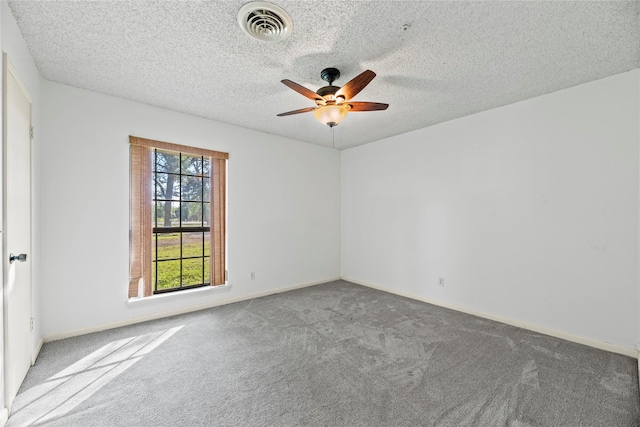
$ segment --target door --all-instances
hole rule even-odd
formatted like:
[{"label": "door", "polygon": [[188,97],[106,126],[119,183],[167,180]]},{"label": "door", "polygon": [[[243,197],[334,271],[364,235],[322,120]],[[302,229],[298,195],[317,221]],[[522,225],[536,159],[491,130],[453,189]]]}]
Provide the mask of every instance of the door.
[{"label": "door", "polygon": [[[4,54],[4,94],[3,201],[3,244],[4,328],[4,353],[5,407],[9,408],[31,364],[31,261],[30,257],[31,239],[31,98]],[[14,259],[10,261],[10,253]]]}]

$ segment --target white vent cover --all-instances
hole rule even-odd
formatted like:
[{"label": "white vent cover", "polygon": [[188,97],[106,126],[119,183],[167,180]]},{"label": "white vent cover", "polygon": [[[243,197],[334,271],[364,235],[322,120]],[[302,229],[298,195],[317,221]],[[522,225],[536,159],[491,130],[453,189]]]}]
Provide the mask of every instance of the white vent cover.
[{"label": "white vent cover", "polygon": [[262,41],[274,42],[286,39],[291,33],[293,24],[291,19],[287,13],[281,8],[271,3],[258,1],[245,4],[239,11],[237,19],[239,25],[244,32],[255,39]]}]

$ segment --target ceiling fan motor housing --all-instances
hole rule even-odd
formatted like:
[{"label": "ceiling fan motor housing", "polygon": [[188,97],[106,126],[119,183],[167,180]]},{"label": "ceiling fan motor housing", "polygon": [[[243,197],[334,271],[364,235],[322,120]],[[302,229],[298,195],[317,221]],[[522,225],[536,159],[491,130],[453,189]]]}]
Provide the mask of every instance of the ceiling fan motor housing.
[{"label": "ceiling fan motor housing", "polygon": [[340,88],[340,87],[329,85],[330,86],[326,86],[322,87],[316,91],[316,93],[324,98],[325,96],[330,95],[335,95],[335,94]]},{"label": "ceiling fan motor housing", "polygon": [[[321,71],[321,78],[330,84],[321,88],[315,92],[322,97],[327,101],[332,102],[336,102],[337,100],[334,95],[341,88],[332,85],[333,81],[337,80],[340,76],[339,70],[335,68],[326,68]],[[325,104],[321,101],[316,101],[318,105]]]}]

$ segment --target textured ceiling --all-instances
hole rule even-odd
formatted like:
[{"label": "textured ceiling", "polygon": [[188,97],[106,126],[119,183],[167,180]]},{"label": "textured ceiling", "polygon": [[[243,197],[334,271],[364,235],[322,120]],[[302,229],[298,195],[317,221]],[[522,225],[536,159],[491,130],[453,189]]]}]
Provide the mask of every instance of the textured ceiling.
[{"label": "textured ceiling", "polygon": [[236,24],[237,12],[246,1],[9,1],[9,6],[44,79],[325,146],[332,146],[331,128],[317,122],[312,113],[276,118],[277,113],[312,106],[313,102],[283,85],[280,80],[287,78],[314,90],[326,84],[319,78],[322,68],[337,67],[343,75],[335,84],[341,86],[367,68],[378,75],[354,100],[390,103],[388,111],[351,113],[335,130],[335,148],[347,148],[631,70],[640,66],[640,2],[612,1],[455,2],[443,1],[272,1],[287,11],[293,20],[293,33],[284,42],[267,43],[248,38]]}]

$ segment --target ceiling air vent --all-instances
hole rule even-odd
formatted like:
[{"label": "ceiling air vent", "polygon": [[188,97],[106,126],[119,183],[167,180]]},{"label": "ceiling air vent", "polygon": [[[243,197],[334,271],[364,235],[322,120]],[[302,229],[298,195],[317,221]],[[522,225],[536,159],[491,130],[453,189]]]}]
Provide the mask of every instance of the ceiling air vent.
[{"label": "ceiling air vent", "polygon": [[261,41],[273,42],[286,39],[291,34],[292,28],[292,21],[288,14],[281,8],[273,4],[266,2],[253,2],[245,4],[239,11],[237,19],[240,27],[245,33],[254,38]]}]

